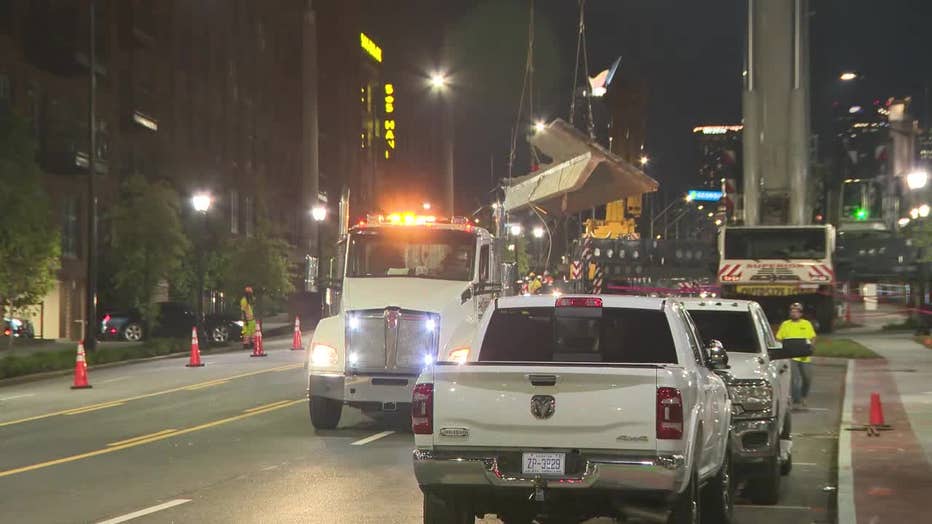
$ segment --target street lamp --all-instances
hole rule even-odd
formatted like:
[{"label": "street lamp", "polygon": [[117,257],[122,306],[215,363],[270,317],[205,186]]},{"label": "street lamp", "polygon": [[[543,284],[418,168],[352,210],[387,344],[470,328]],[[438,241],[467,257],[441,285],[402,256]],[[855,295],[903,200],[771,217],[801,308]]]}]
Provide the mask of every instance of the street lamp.
[{"label": "street lamp", "polygon": [[842,72],[839,77],[839,79],[846,82],[850,81],[855,80],[859,77],[859,74],[855,72],[849,71],[845,71],[847,72]]},{"label": "street lamp", "polygon": [[200,192],[194,194],[191,199],[193,209],[203,217],[203,225],[202,238],[198,245],[198,297],[196,308],[197,319],[199,323],[203,318],[204,297],[205,295],[206,266],[205,253],[208,234],[208,212],[212,204],[213,198],[211,194],[206,192]]},{"label": "street lamp", "polygon": [[509,229],[512,236],[518,236],[522,234],[523,230],[521,224],[516,223],[509,225]]},{"label": "street lamp", "polygon": [[910,223],[911,219],[908,217],[903,217],[898,220],[898,224],[901,228],[905,227]]},{"label": "street lamp", "polygon": [[432,208],[432,206],[430,202],[424,202],[422,205],[423,210],[428,211]]},{"label": "street lamp", "polygon": [[437,90],[441,90],[447,86],[448,82],[448,78],[444,72],[436,71],[430,74],[429,80],[429,84],[432,88]]},{"label": "street lamp", "polygon": [[646,155],[642,155],[639,160],[641,165],[643,166],[647,166],[650,160],[648,156]]},{"label": "street lamp", "polygon": [[926,218],[929,216],[930,212],[930,206],[926,204],[924,204],[918,207],[918,216],[921,218]]},{"label": "street lamp", "polygon": [[536,226],[532,229],[532,233],[533,237],[539,239],[543,237],[545,233],[544,228],[540,226]]},{"label": "street lamp", "polygon": [[915,171],[906,175],[907,186],[911,190],[919,190],[923,188],[927,185],[929,177],[928,172],[924,171]]},{"label": "street lamp", "polygon": [[544,131],[546,127],[545,121],[541,120],[537,120],[533,125],[533,129],[535,133],[540,133]]}]

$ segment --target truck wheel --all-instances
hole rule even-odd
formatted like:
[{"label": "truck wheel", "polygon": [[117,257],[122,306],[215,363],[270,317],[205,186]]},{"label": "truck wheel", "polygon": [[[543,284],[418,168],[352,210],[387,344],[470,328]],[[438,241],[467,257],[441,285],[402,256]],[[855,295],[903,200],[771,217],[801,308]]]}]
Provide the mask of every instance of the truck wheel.
[{"label": "truck wheel", "polygon": [[729,524],[733,521],[734,501],[734,487],[731,463],[731,451],[729,446],[726,450],[724,461],[718,473],[702,489],[701,517],[703,522],[711,522]]},{"label": "truck wheel", "polygon": [[672,511],[668,519],[668,524],[698,524],[700,511],[700,499],[698,491],[698,474],[694,471],[691,475],[689,483],[683,493],[679,495],[672,508]]},{"label": "truck wheel", "polygon": [[[789,413],[785,414],[783,429],[780,435],[780,440],[791,440],[791,417]],[[787,459],[781,462],[780,471],[781,475],[786,476],[792,471],[792,447],[787,455]]]},{"label": "truck wheel", "polygon": [[425,492],[423,504],[423,520],[424,524],[473,524],[475,521],[475,515],[464,505],[445,500],[434,494]]},{"label": "truck wheel", "polygon": [[748,483],[749,497],[754,504],[765,505],[772,505],[777,504],[779,497],[780,479],[781,481],[779,453],[775,456],[767,459],[763,468],[765,472],[764,476],[752,479]]},{"label": "truck wheel", "polygon": [[320,430],[328,430],[336,428],[340,420],[342,412],[342,402],[323,397],[313,396],[310,401],[309,412],[311,422],[315,429]]}]

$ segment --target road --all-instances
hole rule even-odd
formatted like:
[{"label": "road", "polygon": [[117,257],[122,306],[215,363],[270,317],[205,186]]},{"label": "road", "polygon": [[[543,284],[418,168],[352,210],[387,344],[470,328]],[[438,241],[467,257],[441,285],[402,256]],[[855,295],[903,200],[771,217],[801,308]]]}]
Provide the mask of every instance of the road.
[{"label": "road", "polygon": [[[186,368],[180,358],[91,371],[92,390],[71,391],[65,377],[0,388],[0,521],[42,523],[97,522],[190,522],[421,523],[421,497],[411,471],[412,438],[398,421],[386,427],[347,409],[339,430],[315,433],[308,423],[303,366],[304,353],[288,351],[289,340],[267,342],[268,358],[250,358],[242,352],[206,356],[204,368]],[[834,492],[822,488],[834,485],[833,467],[845,362],[818,366],[809,411],[794,414],[794,470],[784,483],[781,505],[773,507],[738,506],[737,522],[764,523],[834,522]]]}]

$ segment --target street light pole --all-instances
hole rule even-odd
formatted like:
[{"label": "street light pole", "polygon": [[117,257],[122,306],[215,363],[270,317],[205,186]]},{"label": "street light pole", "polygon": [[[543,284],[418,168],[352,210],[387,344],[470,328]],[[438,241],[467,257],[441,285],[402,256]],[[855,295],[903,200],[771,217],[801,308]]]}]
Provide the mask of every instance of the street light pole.
[{"label": "street light pole", "polygon": [[202,219],[202,233],[198,248],[198,294],[196,308],[196,314],[198,322],[202,321],[204,317],[204,304],[206,273],[206,243],[209,235],[208,218],[208,212],[212,203],[212,196],[206,193],[197,193],[192,198],[192,205],[195,211],[201,215]]},{"label": "street light pole", "polygon": [[95,185],[96,171],[96,35],[95,0],[90,0],[89,5],[89,82],[88,135],[89,142],[88,161],[88,205],[87,228],[87,270],[86,279],[84,344],[87,351],[92,352],[96,349],[97,285],[97,247],[98,242],[97,231],[97,198]]}]

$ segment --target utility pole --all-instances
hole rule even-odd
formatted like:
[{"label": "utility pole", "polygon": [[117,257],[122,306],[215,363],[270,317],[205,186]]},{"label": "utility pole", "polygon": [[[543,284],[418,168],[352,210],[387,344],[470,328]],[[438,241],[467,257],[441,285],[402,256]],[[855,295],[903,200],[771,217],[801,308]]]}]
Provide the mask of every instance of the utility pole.
[{"label": "utility pole", "polygon": [[85,323],[84,338],[85,349],[90,352],[96,350],[97,285],[97,247],[98,242],[97,231],[97,198],[95,185],[96,171],[96,33],[95,0],[90,0],[89,5],[89,101],[88,124],[89,140],[88,163],[88,205],[87,228],[87,258]]}]

